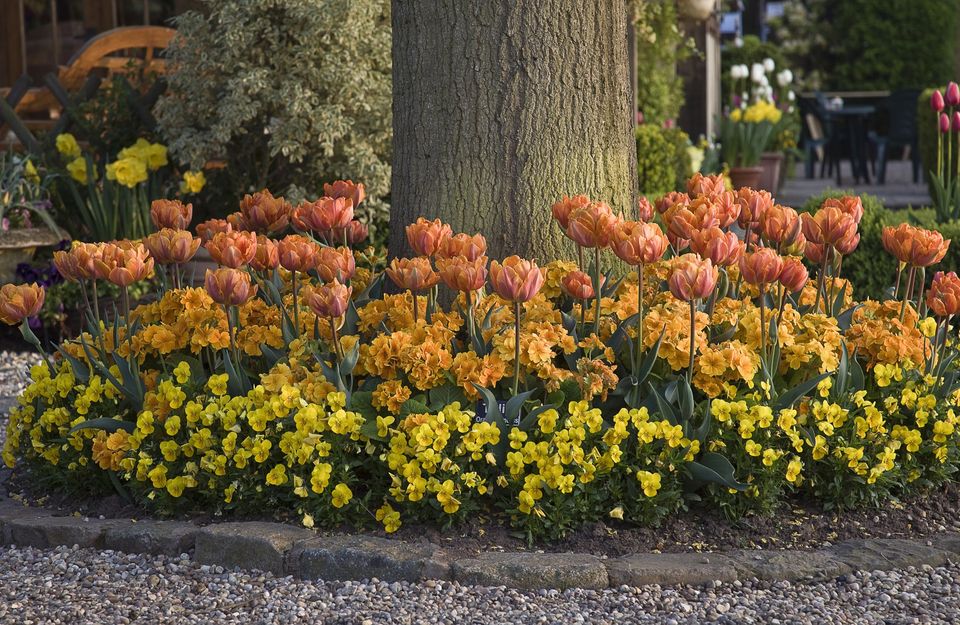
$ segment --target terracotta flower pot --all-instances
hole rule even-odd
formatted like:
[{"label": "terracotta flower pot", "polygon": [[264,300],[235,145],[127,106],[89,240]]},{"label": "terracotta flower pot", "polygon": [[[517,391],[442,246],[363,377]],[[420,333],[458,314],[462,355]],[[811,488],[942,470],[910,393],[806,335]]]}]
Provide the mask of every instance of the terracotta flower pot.
[{"label": "terracotta flower pot", "polygon": [[730,169],[729,173],[734,190],[744,187],[748,187],[756,189],[759,188],[763,171],[762,166],[756,166],[752,167],[734,167]]},{"label": "terracotta flower pot", "polygon": [[17,265],[32,260],[37,247],[59,244],[60,238],[54,232],[46,228],[21,228],[12,230],[0,231],[0,283],[6,283],[15,281],[15,274]]},{"label": "terracotta flower pot", "polygon": [[762,169],[762,173],[758,188],[774,194],[778,192],[780,183],[782,166],[784,159],[783,153],[779,152],[769,152],[762,155],[760,165]]}]

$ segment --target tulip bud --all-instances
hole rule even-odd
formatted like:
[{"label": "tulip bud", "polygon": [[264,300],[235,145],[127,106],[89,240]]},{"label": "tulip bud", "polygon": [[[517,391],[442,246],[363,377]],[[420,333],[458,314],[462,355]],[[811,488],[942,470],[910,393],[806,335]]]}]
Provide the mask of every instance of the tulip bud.
[{"label": "tulip bud", "polygon": [[487,257],[481,256],[471,260],[464,256],[455,256],[451,258],[438,258],[437,263],[441,279],[451,289],[464,292],[473,292],[483,287],[486,282],[487,274]]},{"label": "tulip bud", "polygon": [[235,231],[227,233],[217,233],[205,246],[209,252],[212,259],[219,265],[236,269],[248,264],[255,257],[257,241],[257,235],[252,232]]},{"label": "tulip bud", "polygon": [[452,228],[438,219],[429,221],[420,216],[416,222],[406,227],[406,234],[408,242],[416,255],[426,257],[433,256],[438,250],[443,241],[452,235]]},{"label": "tulip bud", "polygon": [[343,315],[349,307],[350,298],[352,294],[352,287],[345,286],[335,279],[331,282],[317,287],[309,287],[304,289],[303,298],[305,302],[317,316],[336,319]]},{"label": "tulip bud", "polygon": [[365,186],[361,183],[355,183],[351,180],[338,180],[331,184],[327,183],[323,184],[324,195],[333,198],[343,198],[351,200],[353,208],[356,209],[366,197],[365,192]]},{"label": "tulip bud", "polygon": [[318,275],[323,282],[331,282],[335,279],[345,283],[351,279],[356,270],[355,258],[350,248],[344,247],[335,248],[329,247],[321,247],[316,257],[316,268]]},{"label": "tulip bud", "polygon": [[955,82],[950,82],[947,87],[945,98],[946,105],[951,107],[960,105],[960,86]]},{"label": "tulip bud", "polygon": [[930,103],[930,107],[934,112],[939,113],[944,109],[945,105],[944,98],[940,90],[935,90],[931,96]]},{"label": "tulip bud", "polygon": [[0,288],[0,321],[9,325],[17,325],[25,319],[35,316],[39,313],[43,305],[45,297],[45,290],[37,283],[19,285],[7,284]]},{"label": "tulip bud", "polygon": [[281,266],[289,271],[306,272],[315,268],[319,246],[313,241],[301,235],[288,235],[278,243],[279,262]]},{"label": "tulip bud", "polygon": [[144,244],[137,244],[124,248],[117,246],[110,260],[109,271],[104,277],[112,283],[125,288],[138,281],[146,279],[153,274],[154,266],[154,260],[150,255]]},{"label": "tulip bud", "polygon": [[178,200],[170,200],[161,199],[155,200],[151,203],[150,212],[151,218],[154,224],[157,229],[167,228],[183,230],[187,228],[192,218],[192,204],[184,204]]},{"label": "tulip bud", "polygon": [[250,266],[255,270],[260,271],[271,271],[279,266],[279,248],[277,242],[262,235],[257,236],[257,244],[255,256],[250,262]]},{"label": "tulip bud", "polygon": [[309,230],[318,233],[326,232],[332,229],[345,227],[354,218],[354,208],[351,199],[325,197],[320,198],[313,202],[303,202],[292,212],[292,221],[297,228],[305,231]]},{"label": "tulip bud", "polygon": [[638,200],[638,221],[644,222],[648,222],[653,219],[655,212],[655,206],[644,196],[640,196]]},{"label": "tulip bud", "polygon": [[726,190],[724,179],[722,174],[706,176],[699,172],[696,172],[687,180],[686,185],[688,195],[692,197],[701,196],[713,196],[718,195]]},{"label": "tulip bud", "polygon": [[584,195],[577,195],[572,197],[564,196],[563,199],[555,203],[551,207],[551,211],[554,218],[564,231],[566,231],[569,223],[569,217],[573,212],[590,204],[589,198]]},{"label": "tulip bud", "polygon": [[950,120],[946,113],[941,113],[939,119],[939,129],[941,133],[948,133],[950,130]]},{"label": "tulip bud", "polygon": [[960,133],[960,111],[954,111],[952,115],[952,131],[955,133]]},{"label": "tulip bud", "polygon": [[749,284],[761,286],[770,284],[778,280],[783,268],[783,260],[777,252],[770,248],[761,248],[755,252],[744,254],[740,261],[740,269],[743,279]]},{"label": "tulip bud", "polygon": [[55,251],[53,254],[53,262],[58,272],[63,279],[69,281],[75,281],[89,278],[89,276],[85,275],[83,269],[79,264],[77,255],[69,251]]},{"label": "tulip bud", "polygon": [[657,223],[649,223],[626,221],[618,224],[614,231],[610,240],[611,249],[623,261],[634,266],[653,263],[661,259],[670,243]]},{"label": "tulip bud", "polygon": [[224,232],[232,232],[236,229],[227,220],[221,219],[210,219],[198,225],[196,229],[198,235],[204,244],[210,241],[217,233]]},{"label": "tulip bud", "polygon": [[[561,285],[564,292],[569,296],[575,299],[586,300],[592,299],[596,296],[591,277],[582,271],[572,271],[562,278]],[[601,289],[605,280],[602,276],[601,279]]]},{"label": "tulip bud", "polygon": [[176,230],[168,228],[164,228],[157,232],[152,234],[144,239],[144,244],[152,257],[161,265],[172,264],[182,264],[187,262],[194,256],[200,245],[201,241],[185,230]]},{"label": "tulip bud", "polygon": [[788,257],[783,260],[783,266],[778,279],[788,293],[794,293],[801,290],[807,283],[809,276],[808,271],[801,260],[795,257]]},{"label": "tulip bud", "polygon": [[690,242],[691,251],[702,257],[710,260],[716,266],[730,266],[738,262],[745,246],[734,232],[725,232],[718,227],[706,229],[694,232]]},{"label": "tulip bud", "polygon": [[655,205],[656,211],[661,214],[664,213],[676,204],[690,204],[691,198],[685,193],[673,191],[674,192],[669,192],[656,200]]},{"label": "tulip bud", "polygon": [[593,202],[585,207],[576,210],[570,214],[566,232],[569,238],[582,247],[589,248],[602,248],[607,246],[612,232],[619,220],[614,215],[611,208],[604,202]]},{"label": "tulip bud", "polygon": [[934,276],[926,297],[927,306],[935,316],[946,317],[960,313],[960,279],[955,272],[946,273],[939,271]]},{"label": "tulip bud", "polygon": [[413,258],[394,258],[386,270],[387,274],[395,284],[401,288],[409,290],[415,293],[429,289],[439,282],[439,275],[433,270],[429,258],[425,256],[420,256]]},{"label": "tulip bud", "polygon": [[269,190],[265,190],[249,195],[245,195],[240,204],[240,212],[243,218],[244,228],[265,234],[279,233],[288,227],[292,206],[282,197],[274,197]]},{"label": "tulip bud", "polygon": [[718,270],[709,259],[703,259],[695,254],[686,254],[676,258],[673,262],[671,272],[668,281],[669,288],[674,297],[683,301],[699,300],[708,297],[715,287],[719,276]]},{"label": "tulip bud", "polygon": [[444,239],[437,252],[437,257],[447,259],[458,257],[463,257],[470,261],[474,261],[486,255],[487,245],[485,238],[479,233],[471,236],[464,233],[459,233],[451,237]]},{"label": "tulip bud", "polygon": [[515,255],[504,259],[502,264],[496,261],[491,264],[490,271],[490,282],[495,292],[503,298],[510,301],[521,303],[528,301],[534,297],[542,287],[544,282],[544,275],[534,261],[523,259]]},{"label": "tulip bud", "polygon": [[207,292],[216,303],[229,306],[239,306],[246,302],[256,294],[257,286],[251,284],[250,274],[242,270],[231,268],[220,268],[214,271],[207,270],[205,274],[205,288]]}]

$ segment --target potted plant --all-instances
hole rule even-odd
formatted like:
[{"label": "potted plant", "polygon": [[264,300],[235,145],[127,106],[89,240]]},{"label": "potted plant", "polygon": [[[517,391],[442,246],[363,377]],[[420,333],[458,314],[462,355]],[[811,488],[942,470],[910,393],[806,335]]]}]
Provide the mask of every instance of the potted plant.
[{"label": "potted plant", "polygon": [[0,280],[7,282],[14,280],[17,265],[31,260],[37,247],[55,244],[66,237],[48,212],[51,205],[47,188],[29,157],[11,152],[0,153]]},{"label": "potted plant", "polygon": [[760,183],[763,170],[760,164],[762,154],[773,131],[773,125],[768,121],[760,121],[748,120],[741,109],[735,109],[729,116],[721,116],[718,122],[721,159],[729,168],[729,174],[734,188],[747,187],[758,188]]}]

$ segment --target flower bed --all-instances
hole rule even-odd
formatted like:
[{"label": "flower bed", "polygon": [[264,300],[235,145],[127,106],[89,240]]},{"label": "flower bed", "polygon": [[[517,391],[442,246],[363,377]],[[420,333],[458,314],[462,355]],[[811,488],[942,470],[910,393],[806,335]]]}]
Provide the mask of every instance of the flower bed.
[{"label": "flower bed", "polygon": [[[4,460],[27,465],[34,480],[115,490],[158,510],[290,511],[308,525],[379,523],[392,532],[406,519],[448,525],[476,515],[499,516],[530,536],[558,537],[587,521],[610,517],[633,523],[654,524],[699,498],[731,515],[770,510],[789,492],[833,506],[873,504],[950,480],[958,461],[956,352],[948,321],[960,310],[960,278],[938,272],[924,297],[926,269],[941,259],[949,243],[936,233],[906,226],[885,232],[885,246],[901,261],[893,300],[857,302],[841,274],[843,258],[855,250],[862,207],[856,197],[827,200],[817,213],[801,217],[763,192],[725,190],[722,179],[697,176],[679,193],[636,207],[640,221],[626,221],[604,204],[578,196],[552,206],[557,222],[578,247],[578,261],[535,262],[515,257],[488,263],[483,236],[452,233],[441,221],[420,220],[406,230],[415,258],[393,260],[384,270],[352,213],[363,198],[363,186],[340,182],[325,188],[325,197],[295,208],[265,192],[245,198],[237,215],[199,225],[200,239],[186,231],[192,209],[177,202],[155,202],[150,213],[158,231],[140,242],[78,245],[56,256],[57,269],[93,299],[97,282],[109,281],[122,289],[155,275],[158,299],[132,307],[124,296],[115,322],[92,319],[87,333],[60,346],[52,365],[39,365],[10,422]],[[0,318],[18,324],[42,305],[42,289],[27,285],[0,291]],[[221,268],[206,274],[205,288],[184,287],[183,266],[203,243]],[[615,258],[631,268],[621,276],[600,274]],[[383,293],[386,278],[402,292]],[[811,280],[802,257],[816,270]]]}]

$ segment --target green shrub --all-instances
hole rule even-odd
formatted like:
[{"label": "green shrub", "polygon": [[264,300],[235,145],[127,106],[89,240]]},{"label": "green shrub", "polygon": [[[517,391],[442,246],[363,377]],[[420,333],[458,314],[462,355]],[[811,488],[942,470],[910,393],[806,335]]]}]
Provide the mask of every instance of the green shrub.
[{"label": "green shrub", "polygon": [[[295,201],[319,194],[323,183],[344,177],[364,182],[370,199],[361,206],[361,219],[377,221],[387,216],[383,199],[389,191],[391,139],[391,55],[390,2],[381,0],[203,0],[203,12],[189,11],[177,18],[178,34],[167,54],[175,69],[168,75],[169,91],[156,107],[157,119],[173,153],[195,169],[210,161],[222,161],[227,165],[210,183],[230,189],[229,198],[266,187]],[[236,210],[232,203],[221,208],[225,211]]]},{"label": "green shrub", "polygon": [[639,190],[641,194],[652,198],[674,190],[681,186],[692,173],[691,159],[688,150],[690,144],[688,135],[678,128],[665,128],[652,124],[642,124],[636,128],[636,141]]},{"label": "green shrub", "polygon": [[854,90],[915,88],[944,82],[953,76],[957,41],[959,0],[845,0],[833,4],[829,11],[827,28],[833,33],[831,53],[835,64],[828,75],[828,85],[835,89]]},{"label": "green shrub", "polygon": [[679,29],[675,3],[658,0],[635,0],[636,56],[636,70],[638,75],[637,94],[637,107],[648,123],[660,124],[677,118],[684,103],[683,82],[676,72],[677,63],[689,57],[696,49],[692,39],[685,36]]}]

